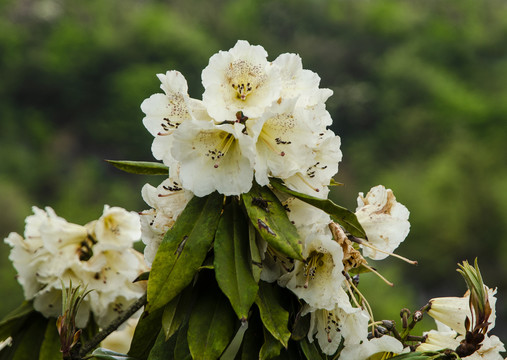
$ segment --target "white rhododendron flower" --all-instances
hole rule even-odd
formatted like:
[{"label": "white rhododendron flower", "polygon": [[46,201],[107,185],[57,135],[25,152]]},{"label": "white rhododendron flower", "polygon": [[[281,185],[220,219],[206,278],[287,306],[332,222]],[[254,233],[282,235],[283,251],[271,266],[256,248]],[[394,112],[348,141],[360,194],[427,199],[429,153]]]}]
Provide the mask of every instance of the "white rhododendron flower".
[{"label": "white rhododendron flower", "polygon": [[282,54],[273,62],[268,62],[266,51],[260,46],[251,45],[246,41],[239,40],[230,51],[221,51],[210,58],[209,65],[202,71],[202,81],[205,90],[201,100],[189,98],[187,82],[179,72],[173,71],[158,75],[164,94],[154,94],[143,102],[141,108],[145,115],[143,122],[154,138],[152,149],[155,158],[163,161],[170,169],[170,177],[179,177],[183,188],[192,192],[197,196],[204,196],[214,191],[229,195],[238,195],[249,191],[254,177],[260,185],[268,185],[270,177],[277,177],[285,181],[290,188],[323,198],[327,196],[329,183],[338,170],[338,163],[341,159],[340,139],[326,128],[333,123],[324,103],[332,93],[331,89],[319,89],[320,77],[311,71],[303,69],[300,57],[294,54]]},{"label": "white rhododendron flower", "polygon": [[357,344],[346,346],[345,347],[340,354],[340,360],[366,360],[376,354],[389,353],[400,354],[403,350],[403,344],[398,340],[391,336],[385,335],[378,338],[375,337],[371,339],[364,338],[362,342]]},{"label": "white rhododendron flower", "polygon": [[[437,321],[447,326],[458,333],[463,335],[466,333],[465,322],[466,317],[472,320],[472,315],[470,310],[469,301],[470,297],[468,292],[462,297],[444,297],[434,298],[429,301],[430,307],[428,314]],[[496,289],[487,288],[488,300],[492,311],[488,319],[489,324],[488,329],[494,328],[496,319],[496,312],[495,308],[496,304]]]},{"label": "white rhododendron flower", "polygon": [[[409,211],[405,206],[397,202],[395,197],[391,189],[385,189],[383,185],[378,185],[370,190],[365,197],[361,192],[357,200],[358,206],[355,213],[359,222],[365,230],[369,243],[376,248],[386,252],[392,253],[405,239],[409,232],[410,224],[408,220],[409,216]],[[363,247],[363,255],[371,258],[375,260],[380,260],[385,258],[389,255],[368,247]]]},{"label": "white rhododendron flower", "polygon": [[221,51],[210,58],[209,65],[202,71],[202,82],[204,87],[203,100],[210,115],[219,123],[229,120],[235,120],[237,111],[241,111],[249,118],[262,116],[264,110],[280,97],[281,85],[280,74],[277,67],[267,61],[267,53],[262,46],[250,45],[247,41],[239,40],[233,48],[228,51]]},{"label": "white rhododendron flower", "polygon": [[138,322],[138,317],[135,317],[128,320],[117,330],[113,332],[104,339],[101,343],[101,347],[120,353],[127,354],[130,348],[131,343],[133,338],[134,332]]},{"label": "white rhododendron flower", "polygon": [[58,317],[62,311],[62,286],[68,286],[70,282],[75,285],[87,286],[88,290],[93,290],[85,298],[76,316],[77,327],[85,327],[91,311],[98,326],[105,326],[145,292],[144,285],[133,282],[139,274],[147,270],[142,255],[131,247],[134,240],[141,236],[139,215],[116,207],[110,207],[105,205],[103,217],[84,226],[68,223],[65,219],[58,217],[50,207],[43,210],[33,207],[34,213],[26,219],[25,238],[12,232],[4,241],[12,247],[10,258],[18,272],[18,280],[22,286],[27,300],[33,299],[34,308],[47,317]]},{"label": "white rhododendron flower", "polygon": [[282,101],[288,99],[297,98],[298,106],[309,106],[324,102],[333,94],[330,89],[319,89],[320,78],[317,74],[309,70],[303,68],[302,61],[299,55],[288,53],[279,55],[272,63],[279,68],[282,83],[282,87],[280,97]]},{"label": "white rhododendron flower", "polygon": [[120,207],[111,207],[105,204],[102,216],[94,223],[94,227],[92,235],[97,239],[99,239],[95,249],[106,250],[120,250],[127,247],[132,247],[134,242],[138,241],[141,237],[140,220],[139,214],[135,212],[130,212]]},{"label": "white rhododendron flower", "polygon": [[155,138],[152,145],[152,151],[155,158],[164,162],[170,169],[172,175],[177,163],[172,157],[171,152],[173,137],[171,136],[176,129],[184,122],[193,119],[208,119],[206,111],[200,100],[193,99],[188,96],[188,88],[186,80],[182,74],[176,71],[169,71],[165,74],[158,74],[157,76],[161,82],[161,88],[165,94],[155,94],[141,103],[141,109],[146,115],[143,119],[143,124],[147,129]]},{"label": "white rhododendron flower", "polygon": [[145,184],[141,191],[143,199],[151,208],[140,213],[141,217],[141,222],[142,240],[145,245],[144,254],[147,265],[151,266],[159,246],[162,241],[165,234],[174,224],[176,220],[192,197],[193,193],[182,188],[179,179],[175,178],[168,178],[155,188],[149,184]]},{"label": "white rhododendron flower", "polygon": [[184,188],[191,191],[197,196],[206,196],[215,190],[226,195],[233,195],[248,192],[252,186],[253,176],[253,168],[254,146],[253,139],[244,133],[245,125],[238,123],[217,125],[212,122],[187,122],[181,125],[178,131],[174,133],[174,145],[172,149],[172,155],[180,162],[180,170],[179,175]]}]

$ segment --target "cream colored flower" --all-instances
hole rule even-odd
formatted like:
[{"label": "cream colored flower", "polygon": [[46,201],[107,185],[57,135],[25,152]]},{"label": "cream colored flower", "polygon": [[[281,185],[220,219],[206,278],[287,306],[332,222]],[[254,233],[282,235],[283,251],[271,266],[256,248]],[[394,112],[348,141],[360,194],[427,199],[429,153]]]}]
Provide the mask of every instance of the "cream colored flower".
[{"label": "cream colored flower", "polygon": [[130,212],[120,207],[111,207],[105,204],[102,216],[98,220],[94,222],[94,227],[92,235],[98,241],[94,248],[99,251],[108,250],[119,250],[132,247],[133,243],[141,239],[141,227],[139,214],[135,212]]},{"label": "cream colored flower", "polygon": [[[370,190],[365,197],[361,192],[357,200],[358,206],[355,213],[359,222],[365,230],[369,243],[378,249],[391,253],[404,241],[409,232],[410,224],[408,220],[409,212],[405,206],[397,202],[392,190],[388,189],[381,185],[379,185]],[[386,258],[387,254],[368,247],[363,246],[363,255],[371,258],[375,260],[380,260]]]},{"label": "cream colored flower", "polygon": [[202,71],[202,82],[204,87],[203,100],[210,116],[218,123],[225,121],[235,121],[237,111],[241,111],[249,118],[256,118],[262,115],[267,107],[279,98],[281,89],[281,81],[278,68],[271,63],[267,61],[267,52],[260,46],[250,45],[247,41],[239,40],[234,47],[227,51],[221,51],[210,58],[209,65]]},{"label": "cream colored flower", "polygon": [[143,199],[151,208],[140,213],[141,217],[141,224],[142,240],[145,245],[144,254],[147,265],[151,266],[159,246],[162,241],[165,234],[174,224],[177,218],[184,209],[189,201],[193,197],[193,193],[182,188],[179,179],[175,178],[168,178],[155,188],[149,184],[145,184],[141,192]]}]

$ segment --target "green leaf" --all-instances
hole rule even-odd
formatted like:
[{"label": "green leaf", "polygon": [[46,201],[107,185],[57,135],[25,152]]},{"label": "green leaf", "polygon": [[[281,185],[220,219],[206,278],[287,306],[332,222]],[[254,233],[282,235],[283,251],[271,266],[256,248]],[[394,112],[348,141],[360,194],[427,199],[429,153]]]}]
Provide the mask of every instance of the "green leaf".
[{"label": "green leaf", "polygon": [[242,195],[243,202],[251,222],[265,241],[269,243],[274,248],[291,258],[302,260],[300,237],[295,227],[289,220],[285,209],[277,198],[267,186],[263,187],[254,182],[250,192]]},{"label": "green leaf", "polygon": [[313,343],[309,343],[307,338],[306,337],[299,341],[299,344],[307,360],[323,360],[322,355],[320,351],[318,349],[316,345],[315,340]]},{"label": "green leaf", "polygon": [[252,273],[254,277],[256,283],[259,283],[260,277],[262,270],[262,261],[261,254],[259,249],[255,227],[254,227],[250,221],[248,224],[250,249]]},{"label": "green leaf", "polygon": [[237,331],[236,334],[225,351],[224,352],[221,357],[220,360],[232,360],[236,359],[236,355],[238,354],[242,344],[244,335],[248,328],[248,322],[246,321],[241,323],[240,327]]},{"label": "green leaf", "polygon": [[4,317],[0,323],[0,341],[7,339],[17,328],[21,327],[27,318],[34,312],[33,305],[31,301],[24,301],[20,306],[9,313]]},{"label": "green leaf", "polygon": [[174,359],[174,351],[176,344],[176,340],[177,336],[172,336],[170,339],[166,340],[165,332],[161,330],[159,333],[154,345],[149,354],[148,360],[167,360]]},{"label": "green leaf", "polygon": [[301,316],[300,312],[296,317],[292,330],[291,338],[296,341],[299,341],[307,337],[310,326],[310,315]]},{"label": "green leaf", "polygon": [[260,281],[259,284],[259,289],[257,297],[255,301],[259,309],[262,321],[265,327],[285,348],[287,348],[289,339],[291,334],[287,327],[289,314],[280,304],[280,297],[276,291],[278,290],[275,285]]},{"label": "green leaf", "polygon": [[128,356],[128,355],[120,353],[114,352],[114,351],[103,348],[97,348],[97,349],[93,351],[91,355],[96,359],[105,360],[137,360],[136,358]]},{"label": "green leaf", "polygon": [[164,311],[162,318],[162,327],[164,331],[166,340],[170,338],[180,327],[183,321],[187,315],[189,308],[192,302],[192,290],[188,287],[166,305]]},{"label": "green leaf", "polygon": [[192,360],[192,355],[191,355],[187,340],[188,336],[188,322],[180,330],[177,335],[174,352],[174,360]]},{"label": "green leaf", "polygon": [[334,203],[328,199],[321,199],[295,191],[288,189],[279,179],[271,178],[270,184],[276,189],[286,193],[292,195],[301,200],[322,210],[330,215],[331,219],[339,224],[352,235],[358,237],[366,239],[366,234],[363,228],[357,219],[356,215],[351,211]]},{"label": "green leaf", "polygon": [[241,209],[234,199],[225,209],[220,221],[215,235],[214,252],[215,256],[214,260],[215,274],[217,282],[224,294],[228,297],[231,304],[239,319],[246,321],[250,308],[254,302],[257,293],[258,287],[252,272],[249,241],[248,223]]},{"label": "green leaf", "polygon": [[139,161],[117,160],[104,160],[121,170],[129,173],[147,175],[163,175],[168,176],[169,172],[169,168],[165,165],[161,163],[153,162]]},{"label": "green leaf", "polygon": [[161,319],[164,309],[163,307],[152,312],[144,311],[135,329],[133,338],[129,350],[128,355],[141,360],[147,359],[152,347],[156,341],[158,334],[162,326]]},{"label": "green leaf", "polygon": [[43,341],[49,319],[44,318],[40,313],[35,313],[26,321],[25,326],[16,333],[12,335],[13,341],[5,358],[2,352],[2,359],[17,360],[29,360],[38,359],[41,346]]},{"label": "green leaf", "polygon": [[241,355],[241,360],[259,360],[259,355],[263,342],[263,336],[264,328],[263,328],[258,309],[254,307],[252,309],[252,313],[248,321],[248,328],[244,336],[242,344]]},{"label": "green leaf", "polygon": [[209,360],[218,359],[229,343],[234,333],[235,316],[233,311],[227,304],[226,298],[219,293],[215,295],[207,294],[200,297],[190,316],[189,323],[189,328],[187,337],[190,350],[193,360],[199,360],[204,359]]},{"label": "green leaf", "polygon": [[56,324],[56,319],[49,319],[46,329],[43,342],[40,351],[39,356],[39,360],[54,360],[63,359],[63,355],[60,349],[61,347],[60,336],[59,336]]},{"label": "green leaf", "polygon": [[259,357],[260,360],[267,360],[272,359],[280,355],[280,352],[282,348],[282,344],[268,331],[264,328],[264,337],[265,341],[260,350]]},{"label": "green leaf", "polygon": [[191,282],[196,272],[203,262],[212,243],[218,223],[223,203],[223,195],[214,192],[206,197],[193,197],[177,220],[173,227],[166,234],[158,250],[153,263],[148,284],[148,310],[152,311],[162,307],[170,301]]}]

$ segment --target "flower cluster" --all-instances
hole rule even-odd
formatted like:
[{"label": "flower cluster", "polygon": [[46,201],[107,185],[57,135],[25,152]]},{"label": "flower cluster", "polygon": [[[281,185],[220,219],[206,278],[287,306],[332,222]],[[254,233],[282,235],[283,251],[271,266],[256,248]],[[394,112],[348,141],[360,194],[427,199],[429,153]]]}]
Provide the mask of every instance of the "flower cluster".
[{"label": "flower cluster", "polygon": [[311,71],[303,69],[300,57],[294,54],[283,54],[270,63],[267,59],[267,52],[260,46],[254,46],[245,41],[238,41],[232,49],[213,55],[202,73],[204,92],[201,100],[189,98],[186,80],[180,72],[172,71],[158,75],[164,94],[154,94],[142,103],[141,108],[146,115],[143,121],[146,127],[155,138],[151,147],[155,157],[170,167],[171,177],[180,179],[182,188],[190,191],[200,197],[215,191],[227,195],[236,195],[247,192],[251,189],[253,178],[260,185],[268,185],[270,176],[280,178],[292,189],[320,197],[327,197],[327,186],[338,168],[338,163],[341,159],[340,140],[328,127],[331,123],[331,118],[325,107],[325,101],[332,93],[330,89],[319,89],[320,77]]},{"label": "flower cluster", "polygon": [[62,289],[72,284],[82,284],[92,291],[86,296],[77,314],[76,323],[79,328],[85,328],[91,311],[97,324],[101,327],[106,326],[144,293],[145,289],[142,285],[133,282],[141,273],[147,270],[141,254],[132,248],[134,242],[141,237],[139,214],[116,207],[105,206],[101,217],[83,226],[70,223],[58,216],[49,206],[44,210],[34,207],[34,215],[27,217],[24,238],[16,233],[11,233],[5,240],[12,248],[9,257],[18,273],[18,281],[23,286],[25,299],[33,299],[33,307],[47,317],[58,317],[62,311]]}]

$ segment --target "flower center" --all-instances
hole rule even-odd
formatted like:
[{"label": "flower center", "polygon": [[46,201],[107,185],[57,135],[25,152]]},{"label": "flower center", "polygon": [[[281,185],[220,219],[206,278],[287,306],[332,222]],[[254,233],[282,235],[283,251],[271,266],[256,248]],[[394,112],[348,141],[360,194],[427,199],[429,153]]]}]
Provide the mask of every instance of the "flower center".
[{"label": "flower center", "polygon": [[242,100],[246,100],[247,96],[252,92],[253,88],[250,82],[245,83],[237,83],[239,84],[234,83],[232,84],[232,88],[236,90],[237,94],[237,98]]},{"label": "flower center", "polygon": [[309,281],[315,279],[316,272],[318,267],[322,267],[324,264],[323,258],[324,254],[314,251],[313,251],[306,260],[306,262],[304,266],[304,275],[306,278],[305,285],[304,283],[304,288],[308,288]]},{"label": "flower center", "polygon": [[218,146],[212,149],[208,149],[208,152],[204,155],[210,158],[214,163],[214,168],[218,168],[220,164],[221,159],[225,156],[227,152],[230,148],[233,143],[236,139],[235,138],[232,134],[226,134],[228,135],[224,136]]}]

